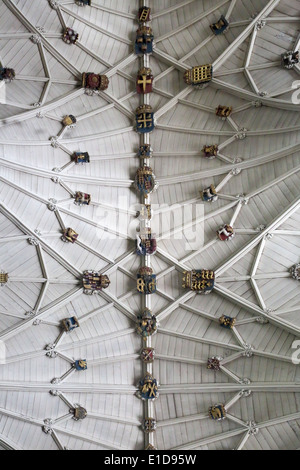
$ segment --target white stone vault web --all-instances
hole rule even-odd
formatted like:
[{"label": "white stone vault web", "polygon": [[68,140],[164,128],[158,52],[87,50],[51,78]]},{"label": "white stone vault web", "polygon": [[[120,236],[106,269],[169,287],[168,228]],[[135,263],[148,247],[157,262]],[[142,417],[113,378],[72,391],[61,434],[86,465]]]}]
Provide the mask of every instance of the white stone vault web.
[{"label": "white stone vault web", "polygon": [[[11,277],[1,291],[1,339],[7,346],[7,362],[0,369],[0,444],[7,448],[143,449],[149,442],[161,449],[259,449],[299,447],[298,372],[291,359],[293,341],[299,337],[299,284],[291,278],[289,268],[299,261],[299,130],[298,105],[292,104],[292,83],[297,79],[298,67],[288,71],[281,68],[280,54],[298,45],[298,18],[294,1],[220,1],[212,8],[209,1],[151,2],[156,47],[149,61],[155,76],[154,92],[149,96],[158,123],[150,138],[154,151],[153,166],[161,186],[151,197],[152,204],[177,203],[180,208],[199,200],[199,191],[214,182],[220,199],[206,208],[203,216],[190,220],[190,226],[205,232],[204,247],[186,252],[186,240],[165,240],[163,232],[158,233],[158,252],[150,261],[158,280],[158,291],[151,296],[151,307],[161,326],[151,345],[157,351],[152,373],[160,381],[160,398],[146,410],[135,396],[137,382],[145,375],[140,359],[141,342],[135,333],[135,320],[142,307],[142,299],[136,292],[136,273],[140,266],[132,242],[125,229],[115,229],[114,214],[125,214],[130,205],[129,221],[134,220],[139,197],[132,191],[133,176],[139,163],[135,153],[140,143],[132,125],[139,102],[134,87],[139,62],[132,50],[138,4],[112,2],[109,8],[99,1],[82,9],[71,2],[32,2],[28,8],[22,1],[2,0],[0,33],[1,61],[16,68],[16,80],[8,86],[7,104],[1,107],[0,135],[1,149],[1,261],[19,258],[24,286],[19,296],[31,308],[25,309],[9,291],[16,288],[18,279]],[[215,292],[204,298],[180,289],[183,270],[205,268],[215,269],[217,277]],[[182,74],[193,65],[213,62],[216,77],[207,88],[198,91],[184,84]],[[97,269],[111,278],[110,288],[91,299],[82,294],[81,280],[84,269]],[[81,73],[89,70],[108,75],[111,88],[95,97],[87,96],[81,86]],[[230,29],[223,37],[214,37],[208,26],[223,14],[231,20]],[[207,410],[214,403],[225,403],[228,418],[220,423],[209,420]],[[235,226],[236,238],[225,244],[216,239],[216,228],[225,223]],[[81,36],[75,47],[63,44],[60,31],[67,26],[75,28]],[[72,202],[77,189],[93,194],[91,208],[77,208]],[[81,327],[70,334],[61,334],[60,321],[76,313]],[[90,167],[76,167],[70,157],[74,151],[90,151]],[[141,423],[149,410],[157,421],[157,431],[149,436],[142,432]],[[206,161],[201,157],[201,146],[213,143],[220,147],[216,160]],[[78,229],[79,238],[73,246],[61,242],[62,231],[68,226]],[[220,104],[233,105],[233,114],[225,121],[217,120],[214,109]],[[232,331],[221,330],[217,321],[223,313],[238,318]],[[79,404],[88,410],[87,419],[75,422],[70,412]],[[70,130],[61,125],[62,117],[69,113],[77,116],[77,128]],[[206,370],[208,357],[222,356],[220,372]],[[71,367],[75,360],[87,358],[88,371],[78,372]],[[272,292],[281,289],[286,301],[273,300]],[[154,212],[153,223],[169,209],[158,207]],[[274,52],[270,44],[275,37],[278,42]],[[278,59],[267,60],[267,50]],[[174,226],[174,235],[183,228]],[[28,248],[34,255],[25,257]]]}]

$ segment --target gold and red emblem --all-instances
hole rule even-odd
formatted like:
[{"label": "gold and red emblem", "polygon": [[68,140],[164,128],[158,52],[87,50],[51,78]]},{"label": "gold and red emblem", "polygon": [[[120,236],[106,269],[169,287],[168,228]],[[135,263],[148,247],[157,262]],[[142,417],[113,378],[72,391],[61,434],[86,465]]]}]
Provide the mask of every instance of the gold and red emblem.
[{"label": "gold and red emblem", "polygon": [[136,82],[137,89],[137,93],[140,94],[147,94],[152,92],[153,90],[153,83],[154,77],[150,68],[145,67],[139,70]]}]

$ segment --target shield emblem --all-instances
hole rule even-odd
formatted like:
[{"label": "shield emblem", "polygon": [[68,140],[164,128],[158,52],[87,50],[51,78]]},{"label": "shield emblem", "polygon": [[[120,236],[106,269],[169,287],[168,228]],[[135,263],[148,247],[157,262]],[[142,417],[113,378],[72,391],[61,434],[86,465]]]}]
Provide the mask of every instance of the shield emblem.
[{"label": "shield emblem", "polygon": [[83,73],[82,80],[82,86],[88,89],[95,91],[103,91],[107,89],[109,85],[109,79],[104,75],[97,74],[93,73]]},{"label": "shield emblem", "polygon": [[213,357],[209,358],[207,364],[207,369],[214,371],[220,371],[220,363],[222,358],[213,356],[215,357]]},{"label": "shield emblem", "polygon": [[67,28],[64,33],[63,36],[63,40],[68,44],[76,44],[77,40],[78,42],[79,34],[72,29],[71,28]]},{"label": "shield emblem", "polygon": [[184,77],[185,82],[189,85],[197,86],[203,84],[208,83],[212,80],[213,76],[213,66],[210,64],[206,65],[198,66],[192,68],[192,69],[185,72]]},{"label": "shield emblem", "polygon": [[148,159],[152,157],[153,151],[150,145],[146,144],[141,146],[140,146],[138,154],[139,158],[144,159]]},{"label": "shield emblem", "polygon": [[220,405],[215,405],[209,408],[209,415],[212,420],[219,421],[223,420],[226,416],[226,412],[225,408],[223,404],[218,404]]},{"label": "shield emblem", "polygon": [[89,153],[87,152],[74,152],[73,156],[72,154],[72,159],[76,164],[80,164],[89,163],[90,161]]},{"label": "shield emblem", "polygon": [[72,243],[73,244],[75,243],[78,237],[78,234],[71,228],[69,228],[65,230],[62,237],[63,241]]},{"label": "shield emblem", "polygon": [[151,220],[153,216],[153,212],[150,204],[145,204],[147,205],[142,205],[140,209],[137,214],[138,218],[141,220]]},{"label": "shield emblem", "polygon": [[147,375],[141,380],[140,381],[138,385],[138,392],[136,393],[137,397],[145,401],[148,400],[156,400],[159,396],[158,387],[158,383],[156,379],[149,373],[147,373]]},{"label": "shield emblem", "polygon": [[6,82],[10,82],[13,80],[14,80],[16,74],[15,73],[14,69],[3,67],[2,66],[0,62],[0,78],[1,82],[3,80]]},{"label": "shield emblem", "polygon": [[211,186],[203,190],[200,194],[204,202],[214,202],[218,200],[218,195],[215,186],[212,184]]},{"label": "shield emblem", "polygon": [[148,167],[149,166],[145,166],[138,169],[136,175],[134,184],[136,189],[142,193],[140,194],[147,195],[151,193],[156,190],[157,186],[156,180],[152,168]]},{"label": "shield emblem", "polygon": [[221,327],[228,329],[233,329],[236,323],[236,318],[234,318],[224,315],[222,315],[219,320]]},{"label": "shield emblem", "polygon": [[155,128],[154,115],[152,108],[150,105],[144,105],[139,107],[136,111],[136,131],[141,134],[144,134],[152,132]]},{"label": "shield emblem", "polygon": [[149,337],[153,335],[157,332],[158,323],[156,318],[148,308],[145,308],[145,309],[141,316],[140,314],[137,318],[137,323],[136,330],[139,335],[145,340]]},{"label": "shield emblem", "polygon": [[203,149],[204,156],[209,159],[215,158],[218,154],[218,145],[209,145],[211,146],[206,145]]},{"label": "shield emblem", "polygon": [[8,282],[8,274],[3,272],[1,272],[0,275],[0,285],[2,286]]},{"label": "shield emblem", "polygon": [[137,78],[136,84],[137,88],[137,93],[140,94],[147,94],[152,92],[153,90],[153,83],[154,77],[153,77],[151,69],[147,68],[144,68],[139,71]]},{"label": "shield emblem", "polygon": [[220,19],[217,23],[213,23],[210,27],[213,32],[215,35],[219,35],[225,32],[227,29],[229,25],[229,23],[226,18],[222,15]]},{"label": "shield emblem", "polygon": [[299,281],[300,279],[300,264],[296,264],[296,265],[292,267],[291,272],[292,272],[292,276],[294,279]]},{"label": "shield emblem", "polygon": [[183,281],[183,288],[189,288],[193,291],[195,291],[201,294],[208,294],[213,290],[214,286],[215,275],[214,271],[208,270],[193,270],[189,272],[184,272]]},{"label": "shield emblem", "polygon": [[155,352],[154,348],[143,348],[141,352],[141,360],[145,363],[152,363],[154,362]]},{"label": "shield emblem", "polygon": [[81,206],[86,205],[90,205],[91,201],[91,195],[84,193],[80,192],[76,192],[75,195],[75,202],[74,200],[75,205]]},{"label": "shield emblem", "polygon": [[140,269],[137,275],[137,289],[139,293],[147,295],[152,294],[156,292],[156,276],[151,268],[146,268],[146,267]]},{"label": "shield emblem", "polygon": [[155,419],[151,418],[145,418],[143,422],[142,427],[145,433],[147,434],[155,432],[157,428],[157,423]]},{"label": "shield emblem", "polygon": [[87,370],[87,363],[86,359],[82,360],[79,360],[75,361],[74,366],[75,367],[77,371],[82,371]]},{"label": "shield emblem", "polygon": [[224,119],[228,118],[231,114],[233,110],[233,108],[228,106],[223,106],[219,105],[217,109],[216,107],[216,115],[221,118]]},{"label": "shield emblem", "polygon": [[220,240],[223,241],[228,241],[232,239],[235,235],[234,230],[230,225],[226,224],[224,226],[220,227],[220,228],[217,232],[217,234]]},{"label": "shield emblem", "polygon": [[141,26],[137,31],[137,33],[135,45],[135,52],[137,55],[141,55],[150,54],[153,52],[153,48],[154,34],[153,36],[152,28],[145,26]]},{"label": "shield emblem", "polygon": [[81,406],[80,405],[76,405],[76,406],[73,410],[74,416],[74,420],[77,421],[85,419],[87,416],[87,410]]},{"label": "shield emblem", "polygon": [[78,320],[75,316],[73,317],[67,318],[63,320],[62,321],[62,325],[64,329],[66,332],[70,332],[77,328],[79,328],[79,324]]},{"label": "shield emblem", "polygon": [[77,121],[75,116],[71,115],[68,115],[64,117],[63,121],[62,121],[64,126],[69,127],[76,127],[76,123]]},{"label": "shield emblem", "polygon": [[110,283],[108,276],[104,275],[101,274],[95,271],[85,271],[83,274],[83,281],[84,293],[87,294],[92,294],[97,293],[108,287]]},{"label": "shield emblem", "polygon": [[151,230],[152,229],[148,228],[144,230],[139,234],[137,234],[137,254],[143,256],[152,255],[156,253],[157,245],[156,239],[154,235],[154,234],[151,233]]},{"label": "shield emblem", "polygon": [[143,23],[151,21],[151,8],[144,6],[139,9],[139,11],[138,18],[140,23]]},{"label": "shield emblem", "polygon": [[294,66],[295,65],[299,63],[299,51],[289,51],[281,55],[282,63],[283,66],[288,69],[292,69]]}]

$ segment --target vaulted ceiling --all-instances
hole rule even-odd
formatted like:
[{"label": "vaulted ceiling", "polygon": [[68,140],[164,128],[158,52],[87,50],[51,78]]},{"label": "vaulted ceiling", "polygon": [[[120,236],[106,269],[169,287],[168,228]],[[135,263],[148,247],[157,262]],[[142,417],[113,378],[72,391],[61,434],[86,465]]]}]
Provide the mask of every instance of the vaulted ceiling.
[{"label": "vaulted ceiling", "polygon": [[[135,331],[135,320],[143,307],[143,297],[136,291],[136,274],[142,262],[135,252],[134,229],[140,197],[132,185],[140,161],[136,154],[141,141],[134,129],[135,110],[141,103],[134,84],[140,63],[133,51],[139,0],[92,0],[92,6],[80,7],[72,0],[2,0],[0,7],[0,62],[16,71],[16,79],[5,86],[5,98],[0,107],[0,270],[9,274],[9,281],[0,290],[0,353],[7,356],[0,368],[0,446],[6,449],[144,449],[149,442],[159,449],[244,450],[293,449],[300,448],[299,367],[292,362],[293,346],[300,336],[300,284],[290,276],[290,268],[300,261],[300,120],[298,94],[300,66],[287,70],[281,66],[281,53],[299,49],[300,2],[296,0],[166,0],[142,2],[151,6],[155,48],[149,63],[156,81],[149,101],[156,116],[156,128],[150,137],[153,154],[152,165],[160,186],[150,197],[154,212],[152,224],[158,240],[158,253],[150,259],[152,268],[157,275],[157,292],[151,295],[151,309],[159,321],[158,333],[151,339],[157,355],[151,370],[160,384],[160,397],[149,407],[157,421],[157,431],[146,437],[140,425],[150,409],[136,397],[136,385],[146,372],[139,355],[143,343]],[[182,272],[202,268],[216,270],[216,285],[211,295],[203,296],[182,289]],[[184,84],[183,72],[196,65],[210,63],[214,65],[214,79],[203,90]],[[110,275],[110,288],[95,296],[83,295],[82,273],[89,268]],[[80,84],[83,71],[104,74],[110,79],[109,89],[91,97]],[[81,327],[59,339],[61,320],[76,315]],[[227,33],[216,37],[208,26],[223,15],[231,20]],[[209,406],[223,402],[229,414],[219,423],[208,418]],[[215,203],[202,204],[199,192],[213,183],[220,196]],[[235,239],[221,243],[215,232],[223,224],[234,225]],[[73,197],[77,190],[93,195],[91,206],[76,207]],[[89,415],[82,421],[74,421],[68,410],[75,404],[83,405]],[[80,236],[74,245],[60,240],[65,227],[73,227]],[[64,376],[75,360],[87,358],[88,370]],[[76,46],[61,41],[66,26],[80,33]],[[86,165],[75,165],[70,156],[77,151],[88,152],[92,161]],[[207,144],[218,144],[219,156],[212,160],[203,158],[202,147]],[[233,113],[226,121],[216,117],[215,108],[219,105],[233,106]],[[226,330],[218,324],[222,314],[237,318],[235,328]],[[213,356],[223,357],[221,371],[207,370],[207,359]],[[77,117],[77,127],[70,129],[62,126],[62,118],[69,113]],[[44,420],[49,420],[52,434],[43,433]]]}]

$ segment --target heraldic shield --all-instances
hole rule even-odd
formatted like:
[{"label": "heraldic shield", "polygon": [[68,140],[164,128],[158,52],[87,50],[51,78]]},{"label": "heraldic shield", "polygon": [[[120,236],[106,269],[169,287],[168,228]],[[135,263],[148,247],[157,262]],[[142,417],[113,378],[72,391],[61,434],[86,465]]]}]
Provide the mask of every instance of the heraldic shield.
[{"label": "heraldic shield", "polygon": [[146,196],[156,190],[158,185],[156,181],[156,178],[154,173],[153,172],[152,168],[145,165],[137,170],[137,171],[134,184],[135,188],[142,194]]},{"label": "heraldic shield", "polygon": [[233,329],[236,323],[236,318],[230,317],[231,316],[222,315],[219,320],[220,326],[226,329]]},{"label": "heraldic shield", "polygon": [[295,264],[297,265],[294,265],[291,269],[292,276],[294,279],[299,281],[300,279],[300,264]]},{"label": "heraldic shield", "polygon": [[215,405],[209,408],[209,415],[212,420],[219,421],[224,420],[226,416],[226,412],[225,407],[223,404],[217,404],[219,405]]},{"label": "heraldic shield", "polygon": [[154,116],[154,114],[151,106],[149,105],[143,105],[136,109],[136,122],[135,126],[138,133],[143,134],[149,133],[153,131],[155,127]]},{"label": "heraldic shield", "polygon": [[213,77],[213,67],[210,63],[206,65],[196,66],[189,70],[185,72],[184,76],[184,80],[188,85],[199,86],[203,84],[209,83],[212,79]]},{"label": "heraldic shield", "polygon": [[76,162],[74,163],[76,164],[80,164],[89,163],[90,161],[90,157],[88,152],[74,152],[72,156],[72,161]]},{"label": "heraldic shield", "polygon": [[95,271],[90,270],[92,271],[85,271],[83,274],[83,281],[84,293],[88,295],[96,294],[104,289],[105,289],[110,285],[110,281],[107,275],[103,275]]},{"label": "heraldic shield", "polygon": [[155,419],[153,418],[145,418],[143,422],[142,427],[145,433],[147,434],[155,432],[157,428],[157,423]]},{"label": "heraldic shield", "polygon": [[74,30],[71,28],[67,28],[64,33],[63,36],[63,40],[68,44],[76,44],[79,38],[79,34]]},{"label": "heraldic shield", "polygon": [[142,221],[149,220],[151,220],[153,216],[153,212],[152,208],[150,204],[144,204],[146,205],[141,205],[140,209],[137,213],[137,217]]},{"label": "heraldic shield", "polygon": [[141,55],[150,54],[153,52],[153,45],[154,37],[153,32],[151,27],[145,26],[141,26],[137,31],[135,46],[135,52],[137,55]]},{"label": "heraldic shield", "polygon": [[92,0],[76,0],[76,4],[80,6],[91,6],[92,4]]},{"label": "heraldic shield", "polygon": [[284,68],[291,69],[297,64],[299,63],[299,51],[289,51],[281,55],[282,64]]},{"label": "heraldic shield", "polygon": [[74,368],[78,371],[83,371],[87,370],[87,363],[86,359],[82,359],[80,360],[76,360],[73,365]]},{"label": "heraldic shield", "polygon": [[233,108],[234,107],[229,106],[225,106],[219,105],[216,109],[216,115],[224,120],[228,118],[232,114]]},{"label": "heraldic shield", "polygon": [[151,21],[151,8],[144,6],[139,9],[138,18],[139,22],[142,23],[148,22]]},{"label": "heraldic shield", "polygon": [[156,253],[157,247],[157,242],[154,234],[151,233],[151,228],[145,228],[136,236],[137,240],[137,254],[141,256],[150,256]]},{"label": "heraldic shield", "polygon": [[8,273],[0,272],[0,286],[4,286],[8,281],[9,275],[8,277]]},{"label": "heraldic shield", "polygon": [[75,405],[75,408],[71,411],[73,411],[73,419],[76,421],[82,420],[86,418],[87,416],[87,410],[80,405]]},{"label": "heraldic shield", "polygon": [[200,196],[201,196],[203,201],[206,202],[214,202],[218,200],[218,195],[215,186],[212,184],[210,187],[206,188],[202,191],[200,192]]},{"label": "heraldic shield", "polygon": [[91,201],[91,195],[89,194],[78,191],[75,193],[75,197],[74,204],[79,206],[90,205]]},{"label": "heraldic shield", "polygon": [[139,149],[138,154],[139,158],[144,159],[148,159],[152,158],[153,152],[153,151],[150,145],[148,144],[146,144],[139,147]]},{"label": "heraldic shield", "polygon": [[222,241],[228,241],[234,238],[235,236],[234,228],[227,224],[223,225],[225,226],[220,227],[218,231],[217,232],[218,238]]},{"label": "heraldic shield", "polygon": [[158,324],[156,317],[148,308],[145,308],[142,314],[137,317],[137,323],[136,330],[139,335],[146,341],[148,337],[150,337],[156,333],[157,332]]},{"label": "heraldic shield", "polygon": [[218,149],[219,151],[218,145],[206,145],[203,147],[203,151],[205,158],[212,159],[218,156]]},{"label": "heraldic shield", "polygon": [[79,323],[78,319],[74,316],[73,317],[67,318],[62,320],[62,325],[63,329],[67,332],[70,332],[77,328],[79,328]]},{"label": "heraldic shield", "polygon": [[229,25],[229,23],[226,18],[222,15],[218,22],[211,24],[210,27],[214,34],[217,35],[223,34],[227,29]]},{"label": "heraldic shield", "polygon": [[140,381],[137,386],[138,390],[136,394],[137,397],[145,401],[148,400],[156,400],[159,396],[158,387],[158,383],[156,379],[149,373],[147,373],[145,377],[141,380]]},{"label": "heraldic shield", "polygon": [[215,275],[214,271],[208,270],[193,270],[184,272],[182,288],[189,288],[190,290],[198,292],[200,294],[208,294],[212,291],[214,287]]},{"label": "heraldic shield", "polygon": [[210,358],[209,357],[207,364],[207,369],[209,370],[216,371],[220,371],[221,363],[222,358],[218,356],[214,356]]},{"label": "heraldic shield", "polygon": [[68,229],[64,230],[62,237],[62,240],[65,242],[69,242],[73,244],[75,243],[78,238],[79,235],[71,228],[66,228]]},{"label": "heraldic shield", "polygon": [[139,271],[137,275],[137,289],[139,293],[143,294],[148,295],[152,294],[156,292],[156,275],[154,274],[152,269],[147,267],[142,267]]},{"label": "heraldic shield", "polygon": [[1,61],[0,63],[0,81],[10,82],[15,79],[16,74],[15,73],[14,69],[8,68],[2,66]]},{"label": "heraldic shield", "polygon": [[83,73],[82,78],[82,86],[87,89],[89,89],[95,91],[103,91],[107,89],[109,85],[109,80],[107,76],[93,73]]},{"label": "heraldic shield", "polygon": [[155,349],[153,348],[148,347],[142,349],[141,352],[140,356],[142,361],[147,364],[153,363],[155,358]]},{"label": "heraldic shield", "polygon": [[142,68],[138,73],[136,84],[137,88],[137,93],[140,94],[148,94],[152,92],[153,90],[153,82],[154,78],[152,74],[152,72],[150,68]]},{"label": "heraldic shield", "polygon": [[76,127],[77,120],[75,116],[71,115],[66,115],[63,119],[63,121],[62,122],[65,127],[70,127],[68,128]]}]

